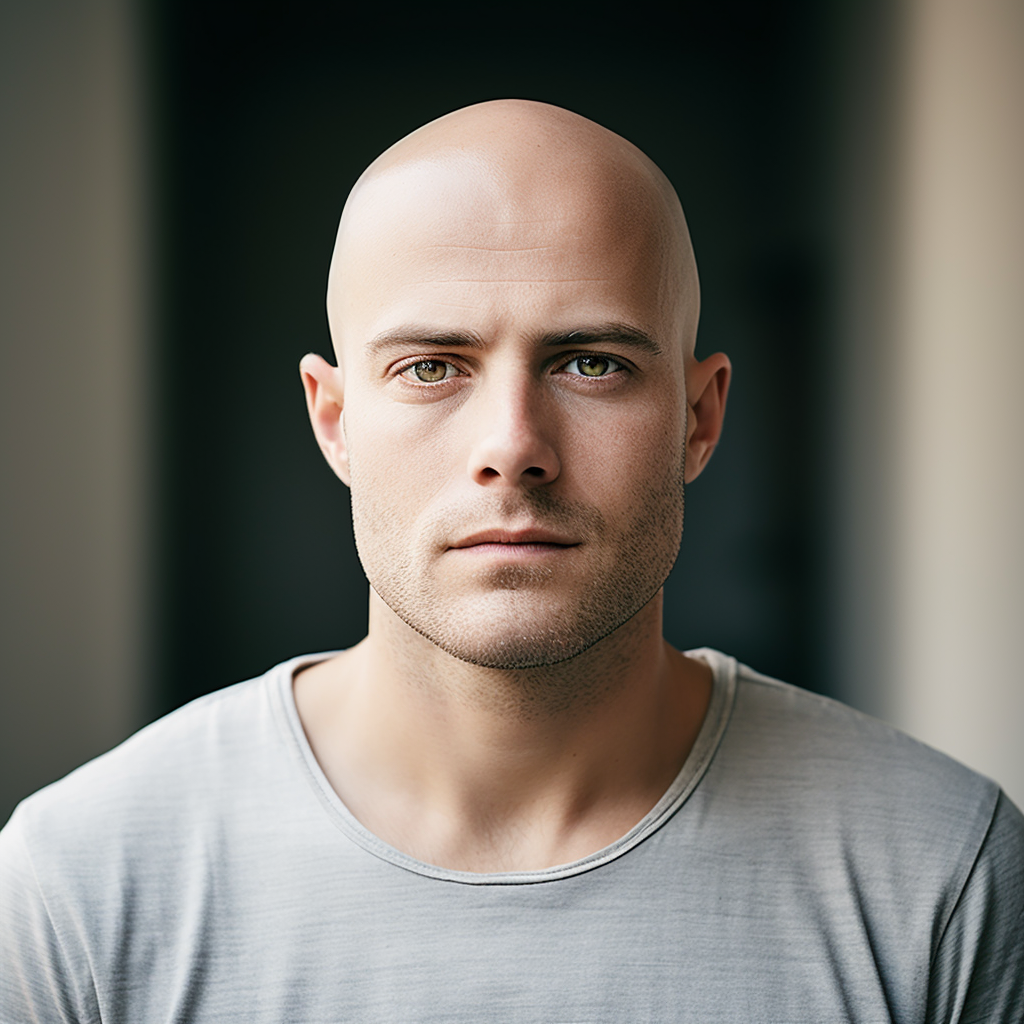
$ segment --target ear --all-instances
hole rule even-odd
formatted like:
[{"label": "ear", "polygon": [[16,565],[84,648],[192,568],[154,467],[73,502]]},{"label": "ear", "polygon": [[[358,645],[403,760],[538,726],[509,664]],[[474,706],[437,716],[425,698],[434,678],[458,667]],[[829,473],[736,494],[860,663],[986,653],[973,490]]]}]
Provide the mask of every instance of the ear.
[{"label": "ear", "polygon": [[716,353],[701,361],[690,361],[686,370],[687,414],[687,444],[685,474],[685,482],[689,483],[699,475],[709,460],[718,442],[722,428],[729,385],[731,377],[731,364],[727,356],[722,353]]},{"label": "ear", "polygon": [[311,353],[303,357],[299,367],[305,393],[307,407],[313,431],[322,453],[334,472],[346,485],[350,484],[348,453],[342,418],[344,396],[342,369],[331,365],[319,355]]}]

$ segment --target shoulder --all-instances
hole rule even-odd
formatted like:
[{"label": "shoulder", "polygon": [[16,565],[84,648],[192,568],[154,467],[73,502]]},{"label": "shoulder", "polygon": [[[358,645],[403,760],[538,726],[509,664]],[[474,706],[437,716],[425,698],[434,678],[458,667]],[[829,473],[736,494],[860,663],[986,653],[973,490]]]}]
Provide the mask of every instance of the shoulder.
[{"label": "shoulder", "polygon": [[303,809],[308,787],[298,786],[294,743],[281,696],[298,658],[260,676],[200,698],[144,728],[117,747],[23,801],[0,833],[0,961],[11,966],[10,985],[0,971],[0,1018],[99,1020],[91,980],[97,968],[109,981],[129,950],[148,958],[157,944],[189,931],[190,914],[205,900],[213,874],[261,849]]},{"label": "shoulder", "polygon": [[74,865],[116,864],[129,849],[137,852],[187,830],[190,824],[209,815],[221,803],[239,799],[243,786],[259,782],[261,773],[269,773],[275,750],[283,750],[284,730],[276,703],[281,672],[288,672],[293,662],[285,662],[259,677],[235,684],[197,699],[145,727],[118,746],[29,797],[19,805],[4,831],[11,831],[41,865],[58,856],[65,867],[72,862],[68,851],[75,851]]},{"label": "shoulder", "polygon": [[136,732],[121,744],[31,796],[20,805],[11,821],[21,821],[28,831],[60,829],[63,823],[70,830],[79,831],[90,820],[137,814],[139,805],[187,799],[207,774],[224,760],[225,746],[233,746],[232,740],[260,720],[266,681],[263,677],[230,686],[195,700]]},{"label": "shoulder", "polygon": [[227,753],[246,732],[261,733],[268,680],[258,678],[198,699],[136,733],[125,742],[23,801],[0,833],[0,959],[10,968],[9,977],[0,978],[0,1016],[12,1019],[100,1019],[90,980],[98,959],[108,963],[107,947],[125,949],[122,939],[135,894],[145,893],[137,910],[160,912],[160,894],[187,881],[184,857],[203,818],[215,818],[216,793],[231,761]]},{"label": "shoulder", "polygon": [[996,872],[1020,872],[1024,861],[1024,832],[1019,814],[996,783],[891,726],[836,701],[772,679],[711,651],[715,671],[733,675],[735,692],[729,721],[708,771],[704,798],[717,821],[727,823],[730,840],[825,878],[839,873],[882,910],[900,902],[933,908],[932,926],[943,928],[978,862],[1000,850]]},{"label": "shoulder", "polygon": [[797,791],[805,799],[826,801],[886,817],[910,818],[920,826],[941,828],[949,818],[973,817],[978,828],[986,830],[1000,793],[998,784],[890,725],[836,701],[763,675],[741,664],[735,664],[736,691],[730,724],[723,742],[736,772],[766,774],[765,783],[777,782]]},{"label": "shoulder", "polygon": [[286,661],[262,676],[202,697],[148,726],[117,747],[22,802],[0,835],[0,961],[12,965],[10,986],[0,973],[0,1018],[99,1020],[92,980],[96,971],[115,988],[129,976],[120,969],[129,953],[146,961],[175,940],[187,944],[198,913],[228,882],[229,873],[260,863],[281,864],[282,849],[319,799],[303,777],[303,762],[285,694],[295,668],[313,656]]},{"label": "shoulder", "polygon": [[893,727],[832,700],[764,676],[716,652],[706,652],[719,678],[730,682],[733,698],[729,721],[700,790],[696,793],[702,821],[716,823],[707,833],[721,863],[739,851],[757,879],[771,878],[792,904],[813,903],[817,916],[866,930],[872,952],[907,992],[915,990],[917,976],[928,978],[929,1019],[1017,1020],[1024,1000],[1024,817],[994,782]]}]

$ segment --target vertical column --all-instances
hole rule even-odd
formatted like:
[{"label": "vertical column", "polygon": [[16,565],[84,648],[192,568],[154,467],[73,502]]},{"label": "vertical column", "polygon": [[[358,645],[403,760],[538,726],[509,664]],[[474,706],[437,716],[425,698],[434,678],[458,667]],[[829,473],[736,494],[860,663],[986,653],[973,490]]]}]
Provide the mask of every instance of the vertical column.
[{"label": "vertical column", "polygon": [[1018,644],[1024,623],[1024,123],[1024,9],[1017,0],[908,0],[897,8],[867,4],[880,17],[864,31],[849,77],[853,96],[844,166],[847,187],[845,332],[840,378],[844,442],[839,466],[837,672],[845,698],[1000,781],[1018,803],[1024,802],[1024,678]]},{"label": "vertical column", "polygon": [[905,88],[905,125],[899,172],[898,304],[895,311],[899,341],[894,448],[898,463],[893,574],[897,637],[892,716],[896,724],[1001,781],[1017,801],[1024,801],[1024,672],[1019,641],[1024,625],[1024,112],[1024,7],[1016,0],[913,0],[909,7]]},{"label": "vertical column", "polygon": [[4,820],[18,799],[118,741],[140,722],[146,623],[146,460],[149,429],[145,308],[146,259],[138,38],[130,0],[12,0],[0,6],[0,131],[4,154],[0,167],[0,463],[0,602],[0,647],[4,658],[0,708],[0,820]]}]

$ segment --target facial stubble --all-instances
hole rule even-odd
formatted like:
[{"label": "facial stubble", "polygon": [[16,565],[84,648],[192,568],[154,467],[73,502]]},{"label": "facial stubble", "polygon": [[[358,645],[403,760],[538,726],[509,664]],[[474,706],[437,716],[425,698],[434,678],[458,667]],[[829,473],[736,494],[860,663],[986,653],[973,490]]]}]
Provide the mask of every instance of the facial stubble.
[{"label": "facial stubble", "polygon": [[[356,459],[351,465],[353,523],[358,551],[366,574],[376,593],[401,620],[447,654],[470,664],[506,671],[534,669],[558,664],[582,654],[633,618],[659,592],[676,560],[683,528],[685,450],[672,471],[667,472],[633,502],[636,513],[617,534],[596,507],[560,496],[546,486],[525,487],[498,500],[488,496],[473,505],[441,507],[417,523],[413,545],[405,544],[410,528],[397,511],[373,499],[373,484],[362,480]],[[507,563],[481,567],[473,581],[479,593],[470,603],[458,592],[452,600],[451,585],[436,570],[446,543],[463,528],[474,529],[522,520],[580,540],[587,576],[578,580],[567,601],[558,584],[557,570],[549,566]],[[595,565],[586,549],[602,556]]]}]

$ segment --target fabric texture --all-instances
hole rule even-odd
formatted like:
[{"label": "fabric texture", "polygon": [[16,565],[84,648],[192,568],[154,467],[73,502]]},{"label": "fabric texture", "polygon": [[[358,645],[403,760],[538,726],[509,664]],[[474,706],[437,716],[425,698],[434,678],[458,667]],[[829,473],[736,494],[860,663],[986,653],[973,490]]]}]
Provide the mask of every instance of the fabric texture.
[{"label": "fabric texture", "polygon": [[759,675],[716,651],[703,651],[716,676],[711,705],[694,749],[666,796],[626,837],[588,858],[550,870],[496,875],[447,871],[412,859],[372,836],[348,813],[323,776],[302,733],[292,697],[292,672],[323,655],[292,659],[260,677],[194,701],[22,803],[0,836],[0,1022],[157,1022],[637,1022],[1014,1022],[1024,1021],[1024,818],[994,783],[873,719],[826,699]]}]

